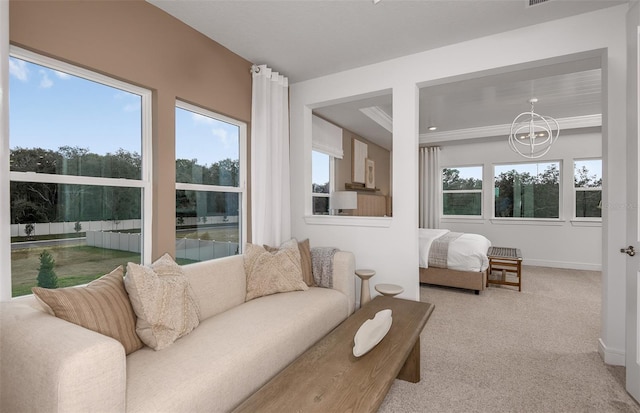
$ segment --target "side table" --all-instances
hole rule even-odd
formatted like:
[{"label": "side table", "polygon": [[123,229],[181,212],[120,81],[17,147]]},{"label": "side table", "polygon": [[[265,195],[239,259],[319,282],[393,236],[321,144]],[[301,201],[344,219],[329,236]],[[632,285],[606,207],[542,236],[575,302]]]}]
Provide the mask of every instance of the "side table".
[{"label": "side table", "polygon": [[378,284],[376,285],[375,286],[375,290],[381,294],[385,296],[388,296],[393,297],[404,292],[404,290],[401,286],[393,284]]},{"label": "side table", "polygon": [[[493,284],[505,285],[518,287],[518,291],[521,291],[522,281],[521,267],[522,261],[522,255],[520,249],[505,247],[493,247],[493,246],[488,249],[487,255],[489,260],[489,266],[487,280],[487,288],[490,283]],[[501,277],[497,280],[490,279],[491,275],[494,270],[501,271]],[[517,282],[507,281],[506,278],[507,273],[514,274],[517,278]]]},{"label": "side table", "polygon": [[361,285],[361,290],[360,305],[361,307],[370,301],[371,301],[371,298],[369,284],[369,279],[375,275],[375,271],[370,269],[356,269],[355,274],[362,280]]}]

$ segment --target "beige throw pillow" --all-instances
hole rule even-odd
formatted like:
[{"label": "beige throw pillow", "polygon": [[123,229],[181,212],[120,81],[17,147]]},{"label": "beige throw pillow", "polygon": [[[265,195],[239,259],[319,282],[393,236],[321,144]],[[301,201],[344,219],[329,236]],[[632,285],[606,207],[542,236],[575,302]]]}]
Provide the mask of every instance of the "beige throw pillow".
[{"label": "beige throw pillow", "polygon": [[[304,282],[310,287],[316,286],[312,270],[312,261],[311,257],[310,244],[308,239],[298,242],[298,248],[300,253],[301,259],[301,263],[302,277]],[[280,248],[263,245],[266,250],[270,252],[277,252]]]},{"label": "beige throw pillow", "polygon": [[85,286],[56,289],[47,289],[35,286],[32,291],[38,300],[47,305],[52,312],[57,317],[118,340],[123,346],[127,355],[143,347],[142,343],[137,335],[135,330],[136,318],[125,289],[123,280],[124,272],[124,266],[120,266],[110,273],[89,283]]},{"label": "beige throw pillow", "polygon": [[160,350],[166,348],[179,338],[187,334],[199,325],[199,309],[187,279],[184,274],[181,267],[173,260],[169,254],[165,254],[149,267],[128,262],[124,283],[137,318],[136,332],[144,343],[155,350]]},{"label": "beige throw pillow", "polygon": [[302,279],[301,259],[297,241],[293,239],[282,244],[279,250],[273,253],[268,252],[264,247],[247,243],[244,254],[244,262],[247,279],[247,290],[246,301],[263,296],[277,293],[301,290],[308,290],[308,286]]}]

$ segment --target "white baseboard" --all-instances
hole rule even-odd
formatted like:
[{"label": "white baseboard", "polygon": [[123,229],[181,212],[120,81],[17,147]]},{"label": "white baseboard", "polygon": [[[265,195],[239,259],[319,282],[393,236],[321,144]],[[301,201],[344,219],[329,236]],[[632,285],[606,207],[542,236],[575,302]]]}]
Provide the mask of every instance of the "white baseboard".
[{"label": "white baseboard", "polygon": [[569,269],[583,270],[596,271],[602,271],[602,265],[594,263],[569,262],[559,261],[540,260],[532,259],[526,259],[526,256],[523,261],[523,265],[547,267]]},{"label": "white baseboard", "polygon": [[625,366],[625,351],[620,349],[608,348],[603,342],[601,338],[598,341],[598,351],[603,360],[606,364],[618,366]]}]

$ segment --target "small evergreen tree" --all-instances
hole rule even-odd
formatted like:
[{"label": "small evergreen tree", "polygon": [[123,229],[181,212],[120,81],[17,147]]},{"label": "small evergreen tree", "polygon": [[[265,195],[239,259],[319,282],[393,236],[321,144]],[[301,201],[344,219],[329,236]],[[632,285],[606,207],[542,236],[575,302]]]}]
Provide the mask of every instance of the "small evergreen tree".
[{"label": "small evergreen tree", "polygon": [[79,221],[75,223],[74,228],[75,232],[78,233],[82,230],[82,226],[80,222]]},{"label": "small evergreen tree", "polygon": [[55,261],[52,255],[45,249],[40,255],[40,265],[38,274],[37,279],[38,286],[45,288],[53,289],[57,288],[58,281],[57,276],[54,271]]},{"label": "small evergreen tree", "polygon": [[25,225],[25,232],[27,236],[27,238],[31,238],[31,236],[33,233],[35,229],[35,225],[32,223],[30,223]]}]

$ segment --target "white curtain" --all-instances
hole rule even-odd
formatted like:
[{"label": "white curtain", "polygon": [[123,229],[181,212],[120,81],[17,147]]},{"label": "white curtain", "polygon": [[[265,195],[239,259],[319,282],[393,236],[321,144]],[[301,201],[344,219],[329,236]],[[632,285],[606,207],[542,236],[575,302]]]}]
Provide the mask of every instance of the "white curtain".
[{"label": "white curtain", "polygon": [[440,147],[420,147],[419,160],[419,228],[439,228],[440,210],[440,192],[441,178],[439,168],[439,157]]},{"label": "white curtain", "polygon": [[253,84],[252,91],[251,159],[252,232],[252,242],[259,245],[266,244],[276,247],[291,237],[290,206],[289,138],[289,126],[288,79],[264,65],[252,67]]}]

